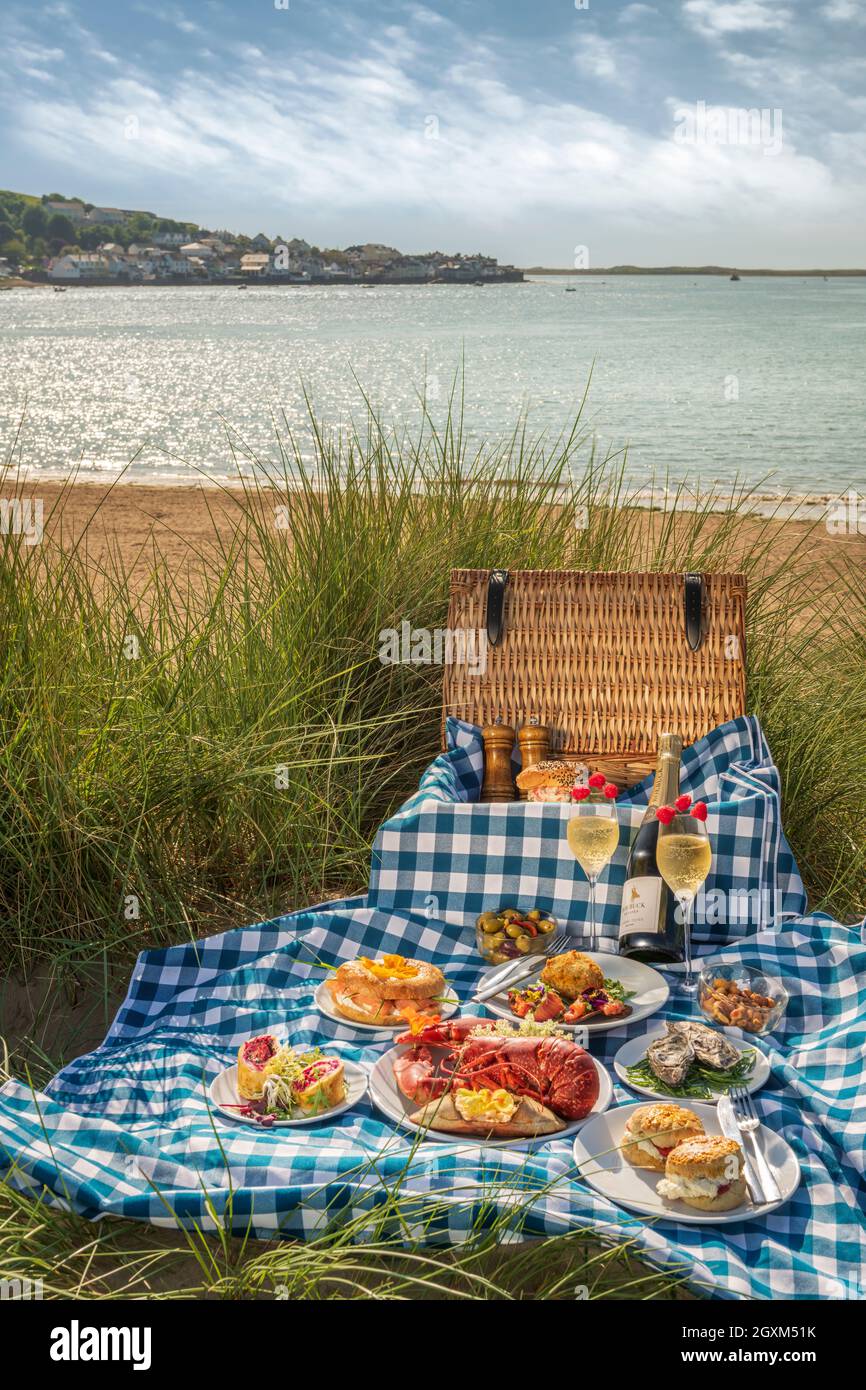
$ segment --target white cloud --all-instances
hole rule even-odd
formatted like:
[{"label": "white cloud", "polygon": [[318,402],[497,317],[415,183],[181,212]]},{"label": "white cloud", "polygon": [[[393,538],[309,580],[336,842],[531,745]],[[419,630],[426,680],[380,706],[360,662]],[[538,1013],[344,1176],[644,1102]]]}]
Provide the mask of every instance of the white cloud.
[{"label": "white cloud", "polygon": [[646,17],[658,15],[659,11],[655,6],[644,3],[640,0],[635,0],[635,3],[630,3],[624,7],[619,16],[619,22],[623,22],[638,21]]},{"label": "white cloud", "polygon": [[[676,144],[672,130],[660,137],[643,133],[576,102],[528,101],[499,78],[481,80],[472,62],[446,70],[438,88],[428,89],[374,48],[350,61],[295,62],[289,75],[280,62],[241,61],[230,78],[213,79],[188,71],[172,90],[142,79],[118,78],[63,101],[34,96],[21,102],[22,133],[34,149],[58,155],[77,169],[108,163],[152,177],[170,170],[187,182],[191,204],[216,182],[232,189],[235,197],[267,199],[276,207],[325,204],[330,208],[395,207],[422,210],[433,206],[453,216],[507,219],[519,211],[554,207],[576,219],[590,209],[609,214],[671,218],[758,213],[770,203],[779,218],[822,200],[828,214],[834,197],[831,177],[820,163],[789,148],[772,160],[753,149],[688,147]],[[430,111],[439,117],[438,139],[427,139],[424,121]],[[129,116],[137,117],[137,138],[126,140]]]},{"label": "white cloud", "polygon": [[783,6],[766,0],[730,0],[726,3],[719,3],[715,0],[685,0],[683,11],[692,28],[706,36],[713,37],[740,32],[781,30],[786,28],[792,19],[792,12]]},{"label": "white cloud", "polygon": [[860,0],[832,0],[822,7],[820,12],[833,22],[862,24],[866,23],[866,10]]},{"label": "white cloud", "polygon": [[575,49],[575,65],[580,75],[607,82],[615,82],[621,80],[621,67],[622,55],[616,44],[596,34],[592,33],[579,35]]}]

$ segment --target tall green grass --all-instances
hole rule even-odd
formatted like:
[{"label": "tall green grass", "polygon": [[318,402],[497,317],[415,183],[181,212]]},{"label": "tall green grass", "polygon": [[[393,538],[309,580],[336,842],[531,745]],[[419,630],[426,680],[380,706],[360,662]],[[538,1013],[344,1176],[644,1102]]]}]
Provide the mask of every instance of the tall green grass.
[{"label": "tall green grass", "polygon": [[[20,535],[0,535],[0,967],[29,969],[41,961],[127,956],[142,946],[192,937],[365,886],[374,828],[409,791],[438,746],[440,668],[381,665],[378,633],[407,619],[416,626],[444,626],[451,566],[719,569],[737,564],[749,574],[748,663],[750,706],[762,718],[785,781],[785,822],[816,904],[843,916],[864,910],[866,664],[862,660],[866,598],[862,586],[811,569],[807,536],[794,559],[774,560],[774,524],[767,520],[743,546],[742,522],[752,498],[742,487],[720,512],[714,498],[674,488],[648,528],[631,507],[620,458],[598,456],[579,424],[558,439],[531,438],[522,420],[504,444],[470,448],[457,403],[440,429],[425,414],[415,435],[388,430],[370,407],[358,428],[328,433],[312,415],[303,441],[279,425],[276,463],[257,460],[256,478],[222,494],[237,518],[229,534],[215,527],[198,586],[171,570],[151,543],[148,581],[133,580],[114,554],[96,568],[83,537],[75,547],[28,546]],[[46,522],[48,533],[62,524],[63,496]]]}]

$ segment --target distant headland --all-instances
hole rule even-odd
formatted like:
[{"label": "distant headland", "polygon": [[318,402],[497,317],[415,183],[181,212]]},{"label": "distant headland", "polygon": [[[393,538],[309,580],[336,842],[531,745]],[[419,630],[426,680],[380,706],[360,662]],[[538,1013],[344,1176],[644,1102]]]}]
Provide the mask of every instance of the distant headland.
[{"label": "distant headland", "polygon": [[618,265],[591,269],[555,268],[536,266],[523,268],[523,274],[531,276],[559,276],[580,277],[641,275],[650,276],[670,275],[675,276],[736,276],[740,278],[755,277],[791,277],[796,278],[813,277],[824,278],[857,277],[866,275],[866,268],[836,269],[796,269],[750,268],[711,265],[699,266],[665,266],[647,267],[631,265]]}]

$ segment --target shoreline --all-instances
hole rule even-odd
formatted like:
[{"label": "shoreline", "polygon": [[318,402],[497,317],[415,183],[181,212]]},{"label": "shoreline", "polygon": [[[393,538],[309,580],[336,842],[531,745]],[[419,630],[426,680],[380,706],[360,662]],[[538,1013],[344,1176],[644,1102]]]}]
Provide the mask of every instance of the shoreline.
[{"label": "shoreline", "polygon": [[140,280],[116,277],[105,277],[51,278],[46,274],[45,278],[10,277],[16,284],[0,284],[0,288],[39,288],[55,290],[98,288],[137,289],[172,288],[201,289],[213,288],[236,289],[281,287],[291,289],[328,288],[375,288],[412,287],[421,288],[450,286],[485,287],[526,282],[523,271],[481,279],[468,279],[397,277],[382,279],[348,279],[313,277],[307,280],[296,280],[280,275],[235,276],[218,279],[206,279],[179,276]]},{"label": "shoreline", "polygon": [[[206,493],[235,492],[240,496],[257,485],[264,491],[283,490],[283,478],[277,479],[277,485],[263,476],[257,481],[251,472],[243,478],[200,474],[192,476],[154,475],[124,476],[122,467],[95,477],[71,477],[67,471],[32,469],[25,465],[17,468],[0,466],[0,482],[13,481],[15,489],[43,486],[58,494],[63,488],[108,490],[125,489],[190,491],[198,488]],[[810,524],[823,519],[829,508],[846,501],[848,494],[824,491],[810,494],[797,493],[780,488],[776,491],[755,491],[742,501],[743,515]],[[638,490],[628,495],[625,505],[633,510],[651,512],[661,510],[677,496],[674,488]],[[712,498],[711,510],[721,513],[729,509],[736,496],[720,486],[717,490],[709,485],[698,498],[702,507]],[[694,494],[690,491],[677,498],[677,509],[684,512],[694,511],[697,507],[688,503]]]},{"label": "shoreline", "polygon": [[[91,482],[60,483],[46,481],[40,493],[44,508],[44,524],[48,543],[63,546],[77,543],[86,530],[85,554],[95,569],[119,559],[138,585],[146,587],[157,562],[165,563],[176,577],[182,572],[194,583],[219,557],[222,547],[252,500],[238,483],[226,483],[218,488],[203,482],[182,484],[150,482],[123,486]],[[773,564],[785,559],[809,536],[809,558],[831,569],[837,566],[853,571],[866,566],[866,534],[835,534],[811,521],[779,517],[772,519],[744,515],[739,527],[744,551],[759,533],[768,538],[768,563]],[[636,537],[652,533],[659,525],[660,513],[647,508],[633,507]],[[266,501],[268,489],[263,489],[262,498]]]}]

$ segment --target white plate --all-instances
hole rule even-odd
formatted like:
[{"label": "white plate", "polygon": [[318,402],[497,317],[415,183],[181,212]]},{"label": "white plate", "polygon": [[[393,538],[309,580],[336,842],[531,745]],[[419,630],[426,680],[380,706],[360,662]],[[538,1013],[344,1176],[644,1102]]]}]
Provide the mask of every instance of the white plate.
[{"label": "white plate", "polygon": [[285,1120],[276,1120],[272,1126],[262,1126],[256,1120],[245,1117],[237,1110],[229,1107],[244,1103],[238,1092],[237,1083],[237,1065],[233,1064],[222,1071],[209,1086],[208,1095],[213,1105],[227,1118],[266,1131],[277,1128],[298,1127],[332,1120],[359,1102],[368,1090],[368,1075],[366,1070],[356,1063],[344,1059],[344,1074],[347,1092],[344,1100],[331,1109],[314,1116],[306,1116]]},{"label": "white plate", "polygon": [[[627,991],[634,991],[633,997],[627,1000],[631,1013],[624,1018],[603,1019],[588,1023],[584,1020],[576,1024],[563,1024],[560,1019],[554,1020],[557,1027],[574,1030],[585,1029],[588,1039],[594,1034],[618,1028],[630,1027],[655,1013],[665,1005],[669,995],[669,987],[664,978],[658,971],[642,962],[611,953],[591,952],[591,957],[601,968],[605,977],[619,981]],[[519,1021],[508,1006],[506,991],[484,1001],[484,1007],[500,1017],[515,1023]],[[538,980],[535,974],[515,987],[524,990]],[[544,967],[542,962],[539,966],[539,974]]]},{"label": "white plate", "polygon": [[421,1136],[426,1140],[478,1147],[533,1148],[550,1141],[571,1137],[595,1116],[599,1116],[611,1102],[613,1092],[611,1079],[605,1068],[594,1058],[590,1058],[598,1072],[600,1087],[598,1099],[589,1114],[582,1120],[572,1121],[556,1133],[537,1137],[490,1140],[440,1132],[414,1124],[409,1118],[410,1114],[420,1108],[418,1103],[405,1098],[397,1086],[393,1072],[393,1059],[409,1050],[410,1044],[401,1044],[387,1050],[373,1065],[370,1075],[370,1099],[392,1122]]},{"label": "white plate", "polygon": [[[314,992],[314,1002],[323,1015],[349,1029],[382,1034],[391,1035],[398,1031],[407,1031],[409,1026],[405,1020],[395,1024],[367,1024],[345,1018],[336,1011],[329,991],[326,986],[326,981],[322,981]],[[459,1001],[453,994],[436,1007],[441,1018],[450,1018],[459,1008]]]},{"label": "white plate", "polygon": [[[693,1224],[729,1224],[764,1216],[790,1199],[800,1182],[800,1167],[794,1152],[782,1137],[762,1125],[755,1134],[782,1193],[780,1200],[756,1205],[746,1200],[741,1207],[721,1212],[700,1211],[679,1201],[666,1201],[657,1194],[656,1185],[664,1174],[652,1170],[633,1168],[619,1152],[626,1122],[637,1105],[621,1105],[587,1123],[574,1140],[574,1157],[582,1178],[599,1193],[620,1206],[660,1219]],[[690,1101],[685,1107],[701,1119],[708,1135],[721,1135],[716,1106]],[[753,1140],[750,1136],[743,1144],[744,1151],[749,1157]]]},{"label": "white plate", "polygon": [[[627,1076],[627,1069],[641,1061],[651,1043],[655,1040],[666,1035],[666,1030],[664,1026],[654,1029],[641,1037],[630,1039],[622,1045],[614,1057],[613,1065],[618,1078],[632,1090],[647,1096],[688,1106],[693,1103],[689,1097],[672,1097],[659,1089],[643,1086],[629,1080]],[[755,1092],[765,1084],[770,1075],[770,1063],[762,1051],[753,1044],[751,1048],[756,1054],[754,1070],[748,1081],[741,1083],[748,1092]],[[717,1092],[707,1101],[697,1102],[704,1104],[717,1104],[722,1092]],[[748,1045],[737,1050],[750,1050]]]}]

